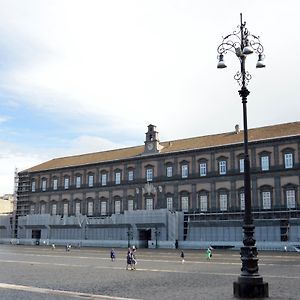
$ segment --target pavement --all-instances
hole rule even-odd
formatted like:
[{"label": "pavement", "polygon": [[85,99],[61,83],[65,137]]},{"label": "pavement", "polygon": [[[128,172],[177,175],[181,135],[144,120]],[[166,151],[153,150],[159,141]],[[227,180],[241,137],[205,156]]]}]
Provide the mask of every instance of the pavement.
[{"label": "pavement", "polygon": [[[100,248],[90,248],[72,249],[67,253],[62,246],[53,250],[48,246],[30,246],[0,245],[0,300],[12,299],[33,300],[37,299],[54,300],[89,299],[133,300],[142,299],[146,300],[159,299],[199,299],[203,300],[234,299],[233,292],[233,284],[240,274],[241,262],[239,252],[230,250],[214,250],[211,261],[206,259],[205,250],[184,250],[185,256],[185,262],[181,263],[180,250],[166,249],[137,249],[137,271],[126,270],[126,249],[116,249],[116,260],[112,262],[110,258],[110,249]],[[269,299],[275,300],[282,299],[300,300],[300,253],[294,252],[269,252],[259,251],[259,273],[269,285]]]}]

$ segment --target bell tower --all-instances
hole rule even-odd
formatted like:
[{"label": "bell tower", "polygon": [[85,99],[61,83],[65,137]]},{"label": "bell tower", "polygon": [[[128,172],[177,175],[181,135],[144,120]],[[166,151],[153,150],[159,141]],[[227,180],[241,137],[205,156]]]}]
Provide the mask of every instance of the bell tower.
[{"label": "bell tower", "polygon": [[159,143],[158,134],[158,133],[156,130],[156,126],[151,124],[149,125],[148,126],[148,130],[146,133],[145,148],[144,152],[148,154],[153,153],[157,153],[160,151],[161,147]]}]

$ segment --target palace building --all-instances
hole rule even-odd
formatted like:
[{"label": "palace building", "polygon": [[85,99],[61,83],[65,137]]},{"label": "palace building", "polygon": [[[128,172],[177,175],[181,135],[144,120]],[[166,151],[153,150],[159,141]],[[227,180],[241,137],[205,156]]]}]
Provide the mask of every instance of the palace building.
[{"label": "palace building", "polygon": [[[145,137],[144,145],[101,152],[56,158],[25,170],[19,173],[16,219],[17,238],[25,243],[42,242],[61,244],[68,242],[82,245],[117,246],[126,247],[132,243],[141,247],[174,247],[175,241],[180,247],[193,248],[215,245],[232,247],[242,244],[242,228],[244,208],[244,183],[243,132],[237,124],[232,132],[161,142],[155,125],[149,125]],[[300,200],[299,195],[300,173],[300,122],[294,122],[250,129],[248,131],[251,174],[251,190],[253,215],[256,228],[255,232],[258,248],[300,244]]]}]

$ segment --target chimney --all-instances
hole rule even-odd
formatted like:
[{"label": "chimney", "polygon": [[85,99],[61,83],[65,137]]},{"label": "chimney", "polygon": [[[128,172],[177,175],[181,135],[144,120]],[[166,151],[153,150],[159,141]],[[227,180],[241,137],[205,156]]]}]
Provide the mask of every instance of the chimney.
[{"label": "chimney", "polygon": [[240,131],[239,125],[237,123],[235,126],[235,134],[238,134]]}]

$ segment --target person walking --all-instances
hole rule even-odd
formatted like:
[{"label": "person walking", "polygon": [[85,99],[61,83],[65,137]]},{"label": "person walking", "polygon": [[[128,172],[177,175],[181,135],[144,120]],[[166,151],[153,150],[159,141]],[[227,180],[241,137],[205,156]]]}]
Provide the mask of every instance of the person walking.
[{"label": "person walking", "polygon": [[132,248],[131,266],[131,270],[136,270],[137,259],[136,258],[136,248],[134,245]]},{"label": "person walking", "polygon": [[132,253],[131,248],[128,248],[126,260],[127,260],[126,270],[128,270],[128,266],[129,268],[129,265],[132,270]]},{"label": "person walking", "polygon": [[181,254],[180,255],[182,264],[183,264],[185,260],[184,259],[185,256],[183,250],[181,250]]},{"label": "person walking", "polygon": [[116,256],[116,254],[114,249],[111,249],[110,255],[112,263],[114,260],[115,262]]},{"label": "person walking", "polygon": [[210,260],[212,256],[211,246],[210,248],[209,246],[206,252],[207,259]]}]

